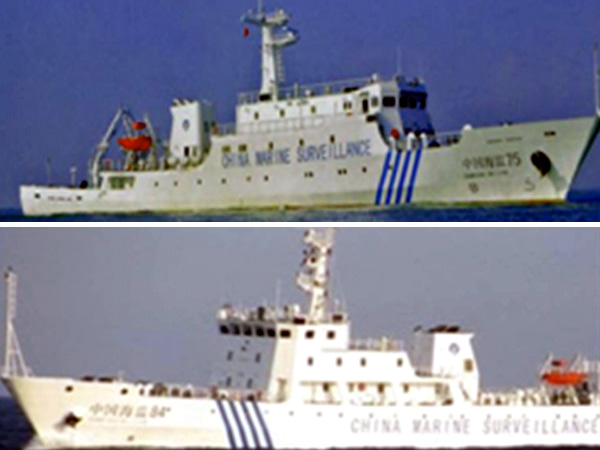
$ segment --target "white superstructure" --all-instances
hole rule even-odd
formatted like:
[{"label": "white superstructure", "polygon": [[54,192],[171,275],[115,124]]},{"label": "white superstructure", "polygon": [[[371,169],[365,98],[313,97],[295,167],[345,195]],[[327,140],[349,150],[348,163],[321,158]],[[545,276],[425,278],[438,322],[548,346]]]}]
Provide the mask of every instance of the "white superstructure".
[{"label": "white superstructure", "polygon": [[[175,99],[171,107],[172,121],[169,142],[159,142],[147,115],[143,122],[136,122],[126,108],[118,110],[90,163],[89,181],[64,187],[32,185],[20,186],[22,210],[28,215],[84,213],[196,211],[235,208],[271,208],[369,206],[393,206],[414,203],[471,203],[544,202],[564,201],[571,185],[598,132],[600,124],[598,117],[475,128],[467,125],[457,133],[437,133],[427,111],[428,94],[423,79],[410,79],[401,75],[385,80],[376,74],[366,78],[304,86],[295,84],[284,88],[283,49],[298,41],[298,32],[288,26],[291,17],[283,9],[268,13],[259,6],[258,12],[249,11],[241,20],[261,30],[262,79],[260,91],[240,94],[234,124],[216,124],[213,104],[203,100]],[[107,153],[120,125],[126,137],[119,139],[120,157],[108,160]]]},{"label": "white superstructure", "polygon": [[[292,303],[280,308],[260,306],[251,310],[225,305],[216,313],[219,341],[213,344],[216,352],[212,385],[203,388],[149,381],[131,382],[118,377],[85,377],[81,379],[31,376],[19,351],[11,353],[11,342],[17,342],[12,321],[14,316],[8,315],[7,328],[15,338],[7,344],[6,353],[15,356],[20,364],[7,363],[2,379],[36,431],[38,443],[55,447],[195,447],[195,448],[250,449],[408,448],[524,447],[524,446],[600,446],[600,365],[579,356],[570,362],[549,356],[539,375],[539,383],[527,389],[489,391],[481,388],[478,366],[472,344],[473,333],[449,325],[415,329],[410,347],[390,337],[356,340],[351,337],[349,314],[330,301],[328,264],[333,246],[333,230],[307,230],[301,271],[296,281],[308,297],[308,308]],[[15,307],[10,281],[16,279],[9,270],[9,308]]]}]

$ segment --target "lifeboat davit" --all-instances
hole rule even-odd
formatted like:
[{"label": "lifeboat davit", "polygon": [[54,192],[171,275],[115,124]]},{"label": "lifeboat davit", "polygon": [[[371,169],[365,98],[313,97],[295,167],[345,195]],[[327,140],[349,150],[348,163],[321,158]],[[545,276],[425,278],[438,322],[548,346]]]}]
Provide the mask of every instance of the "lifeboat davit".
[{"label": "lifeboat davit", "polygon": [[124,150],[129,151],[136,151],[143,152],[148,151],[151,147],[153,142],[151,138],[145,135],[137,136],[126,137],[118,139],[118,143]]},{"label": "lifeboat davit", "polygon": [[580,372],[560,371],[551,371],[542,375],[542,379],[548,384],[556,386],[576,386],[581,384],[586,381],[587,377],[587,373]]}]

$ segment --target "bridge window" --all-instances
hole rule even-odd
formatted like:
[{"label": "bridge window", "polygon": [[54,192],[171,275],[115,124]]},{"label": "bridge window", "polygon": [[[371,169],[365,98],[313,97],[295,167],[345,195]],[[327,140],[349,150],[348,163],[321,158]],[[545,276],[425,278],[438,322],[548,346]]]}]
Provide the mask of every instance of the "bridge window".
[{"label": "bridge window", "polygon": [[256,327],[255,333],[256,331],[256,336],[260,337],[264,337],[265,336],[265,332],[264,328],[260,327]]},{"label": "bridge window", "polygon": [[238,325],[234,324],[233,326],[232,324],[232,334],[235,335],[240,335],[240,327]]},{"label": "bridge window", "polygon": [[396,106],[396,97],[392,96],[385,96],[383,99],[383,105],[384,107],[395,108]]},{"label": "bridge window", "polygon": [[335,337],[335,331],[332,330],[327,332],[327,338],[330,339],[334,339]]},{"label": "bridge window", "polygon": [[244,330],[243,331],[245,336],[252,336],[252,328],[249,326],[244,326]]},{"label": "bridge window", "polygon": [[267,331],[267,336],[273,338],[276,336],[276,333],[274,329],[273,328],[269,328]]},{"label": "bridge window", "polygon": [[309,330],[307,331],[306,331],[305,335],[306,339],[310,339],[314,338],[314,330]]},{"label": "bridge window", "polygon": [[220,329],[221,334],[229,334],[229,330],[230,331],[227,325],[222,325],[221,324]]},{"label": "bridge window", "polygon": [[288,329],[282,329],[280,332],[280,337],[283,338],[290,338],[291,336],[291,331]]}]

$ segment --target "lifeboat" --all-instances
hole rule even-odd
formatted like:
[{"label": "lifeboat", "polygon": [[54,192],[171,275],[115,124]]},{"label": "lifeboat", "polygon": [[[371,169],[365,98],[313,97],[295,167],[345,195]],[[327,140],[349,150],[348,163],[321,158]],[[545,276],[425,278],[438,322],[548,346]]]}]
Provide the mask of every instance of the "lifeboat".
[{"label": "lifeboat", "polygon": [[134,136],[126,137],[118,139],[118,143],[125,151],[129,151],[144,152],[149,150],[153,143],[152,139],[148,136],[144,135]]},{"label": "lifeboat", "polygon": [[587,377],[587,373],[570,371],[551,371],[542,375],[542,378],[547,384],[557,386],[576,386],[581,384],[586,381]]}]

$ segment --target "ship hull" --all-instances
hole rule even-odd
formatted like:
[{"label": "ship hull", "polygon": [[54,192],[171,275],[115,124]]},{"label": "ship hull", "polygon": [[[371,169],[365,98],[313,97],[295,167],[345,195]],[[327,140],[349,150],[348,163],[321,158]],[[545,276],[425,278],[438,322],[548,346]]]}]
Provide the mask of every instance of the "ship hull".
[{"label": "ship hull", "polygon": [[[223,155],[219,153],[219,139],[227,143],[227,138],[215,139],[210,155],[200,166],[173,170],[129,172],[102,171],[103,184],[98,188],[82,189],[28,185],[20,187],[20,199],[24,215],[41,215],[92,213],[189,212],[231,209],[342,207],[393,207],[410,204],[426,205],[564,202],[576,175],[598,132],[599,120],[595,117],[563,120],[464,130],[459,142],[441,147],[417,148],[400,152],[388,149],[375,124],[356,119],[329,123],[326,129],[309,130],[301,135],[313,142],[326,142],[330,132],[345,138],[341,142],[316,145],[311,149],[297,148],[298,135],[281,134],[281,158],[267,159],[257,151],[248,155]],[[542,152],[552,164],[546,173],[534,164],[532,154]],[[264,137],[248,136],[249,148],[264,148]]]},{"label": "ship hull", "polygon": [[600,405],[578,406],[522,405],[484,406],[427,406],[310,404],[290,401],[277,403],[246,401],[230,399],[155,397],[139,394],[139,386],[122,382],[102,383],[56,378],[13,378],[3,380],[32,425],[41,444],[48,447],[186,447],[228,449],[250,448],[257,449],[398,448],[452,448],[550,446],[585,446],[600,447]]}]

